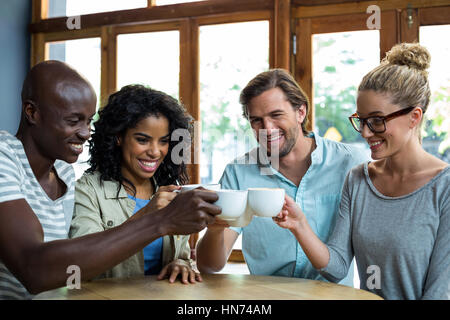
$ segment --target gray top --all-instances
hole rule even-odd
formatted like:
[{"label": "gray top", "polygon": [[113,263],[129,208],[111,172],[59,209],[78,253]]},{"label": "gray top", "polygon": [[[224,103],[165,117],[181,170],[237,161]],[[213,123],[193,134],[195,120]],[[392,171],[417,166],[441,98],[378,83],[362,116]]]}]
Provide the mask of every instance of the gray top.
[{"label": "gray top", "polygon": [[355,256],[360,280],[360,287],[379,295],[386,299],[450,299],[450,166],[448,166],[422,187],[409,194],[398,197],[388,197],[380,193],[371,182],[368,171],[368,162],[351,169],[344,184],[339,213],[335,228],[327,244],[330,255],[330,260],[327,266],[319,272],[330,281],[337,282],[346,275],[353,256]]}]

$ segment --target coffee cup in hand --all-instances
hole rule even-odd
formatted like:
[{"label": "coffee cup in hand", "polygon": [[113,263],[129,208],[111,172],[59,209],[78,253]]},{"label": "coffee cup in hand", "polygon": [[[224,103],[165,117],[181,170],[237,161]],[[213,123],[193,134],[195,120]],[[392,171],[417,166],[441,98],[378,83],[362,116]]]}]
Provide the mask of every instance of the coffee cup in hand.
[{"label": "coffee cup in hand", "polygon": [[248,197],[249,205],[255,215],[262,217],[276,217],[283,207],[285,194],[285,190],[281,188],[248,188]]},{"label": "coffee cup in hand", "polygon": [[215,191],[219,198],[214,204],[222,208],[222,213],[216,217],[226,221],[233,221],[237,219],[245,212],[247,204],[247,191],[235,190],[218,190]]}]

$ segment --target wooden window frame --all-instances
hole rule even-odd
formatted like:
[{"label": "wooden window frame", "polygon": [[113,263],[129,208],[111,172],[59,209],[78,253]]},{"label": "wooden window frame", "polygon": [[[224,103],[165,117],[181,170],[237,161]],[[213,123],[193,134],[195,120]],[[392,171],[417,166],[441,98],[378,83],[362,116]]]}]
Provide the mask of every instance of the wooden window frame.
[{"label": "wooden window frame", "polygon": [[[314,127],[314,113],[312,67],[312,34],[367,30],[366,21],[370,15],[365,12],[370,5],[378,5],[381,11],[380,50],[380,61],[393,45],[398,43],[419,41],[419,27],[425,25],[450,24],[450,9],[449,2],[444,0],[435,0],[426,2],[418,0],[368,1],[358,1],[320,0],[316,1],[302,0],[292,0],[291,16],[294,21],[296,38],[296,53],[293,57],[293,74],[298,82],[310,98],[310,107],[308,129],[312,131]],[[412,19],[412,25],[408,25],[409,15]]]}]

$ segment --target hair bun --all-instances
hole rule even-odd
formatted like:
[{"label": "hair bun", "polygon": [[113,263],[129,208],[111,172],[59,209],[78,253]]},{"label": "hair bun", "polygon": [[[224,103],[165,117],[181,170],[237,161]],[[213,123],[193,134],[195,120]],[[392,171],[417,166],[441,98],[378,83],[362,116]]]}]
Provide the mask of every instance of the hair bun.
[{"label": "hair bun", "polygon": [[430,67],[431,56],[428,50],[424,47],[417,43],[402,43],[394,46],[386,55],[386,61],[390,64],[401,65],[405,65],[411,68],[416,69],[420,71],[425,71]]}]

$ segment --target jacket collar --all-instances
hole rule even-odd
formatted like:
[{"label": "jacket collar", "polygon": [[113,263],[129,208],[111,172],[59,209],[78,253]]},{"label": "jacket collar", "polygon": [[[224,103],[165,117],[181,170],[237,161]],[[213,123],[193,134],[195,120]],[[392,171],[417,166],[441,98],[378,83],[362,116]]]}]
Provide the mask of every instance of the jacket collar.
[{"label": "jacket collar", "polygon": [[[106,199],[127,198],[128,198],[128,194],[122,184],[120,187],[119,193],[117,196],[117,192],[119,185],[120,184],[116,181],[103,181],[104,187],[104,194]],[[158,191],[159,187],[156,183],[156,181],[153,176],[152,178],[152,182],[155,187],[155,193]]]}]

